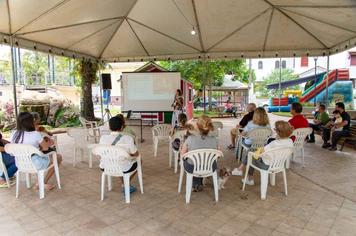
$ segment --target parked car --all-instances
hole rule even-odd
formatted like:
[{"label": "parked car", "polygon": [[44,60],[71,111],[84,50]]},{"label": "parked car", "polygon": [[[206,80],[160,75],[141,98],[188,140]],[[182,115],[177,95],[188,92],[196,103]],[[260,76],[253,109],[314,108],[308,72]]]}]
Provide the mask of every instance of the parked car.
[{"label": "parked car", "polygon": [[[194,100],[194,108],[204,108],[204,105],[205,105],[206,108],[209,106],[209,99],[207,96],[205,99],[205,104],[204,103],[204,101],[202,97],[196,97]],[[218,104],[215,98],[212,98],[211,102],[212,104],[212,108],[217,108],[218,106]]]}]

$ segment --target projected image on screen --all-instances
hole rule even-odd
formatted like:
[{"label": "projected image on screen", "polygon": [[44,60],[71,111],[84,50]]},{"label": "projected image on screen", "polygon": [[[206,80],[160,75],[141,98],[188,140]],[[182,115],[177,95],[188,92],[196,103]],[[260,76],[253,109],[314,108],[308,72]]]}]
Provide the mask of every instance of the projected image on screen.
[{"label": "projected image on screen", "polygon": [[128,87],[133,89],[128,89],[128,98],[131,100],[159,100],[172,99],[172,91],[176,91],[176,83],[169,83],[169,81],[164,81],[164,78],[160,77],[150,74],[148,74],[143,77],[139,74],[135,74],[130,76],[128,80]]},{"label": "projected image on screen", "polygon": [[171,106],[174,96],[175,92],[180,86],[180,74],[175,72],[170,73],[124,73],[122,82],[123,82],[123,110],[150,111],[168,111],[172,109]]}]

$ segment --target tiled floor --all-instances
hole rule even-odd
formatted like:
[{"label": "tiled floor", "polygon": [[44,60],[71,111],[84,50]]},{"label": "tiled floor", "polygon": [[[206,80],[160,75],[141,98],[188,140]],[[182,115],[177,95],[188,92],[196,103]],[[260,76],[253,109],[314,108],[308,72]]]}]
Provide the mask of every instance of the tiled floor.
[{"label": "tiled floor", "polygon": [[[277,176],[276,187],[268,186],[267,200],[261,201],[259,197],[259,174],[255,176],[256,186],[248,186],[246,190],[247,200],[241,189],[240,177],[231,177],[224,190],[220,191],[220,202],[214,203],[213,191],[209,186],[201,193],[192,193],[191,204],[185,205],[185,193],[177,194],[178,175],[168,168],[168,151],[167,144],[160,144],[158,158],[152,156],[152,145],[149,128],[144,128],[145,142],[139,146],[143,157],[144,195],[137,192],[131,195],[131,204],[125,204],[118,180],[114,184],[113,192],[107,193],[104,201],[100,201],[100,171],[95,160],[94,169],[89,169],[86,160],[73,168],[72,163],[72,140],[65,135],[59,135],[60,150],[64,156],[64,162],[61,171],[62,190],[56,190],[46,193],[45,200],[39,200],[36,190],[27,190],[23,181],[19,199],[15,199],[15,188],[0,190],[0,235],[161,235],[306,235],[356,235],[356,151],[347,148],[342,152],[331,152],[321,149],[319,144],[306,145],[306,168],[301,169],[299,157],[288,172],[288,196],[284,196],[282,178]],[[222,147],[226,147],[229,141],[228,130],[238,121],[223,119],[225,125],[220,139]],[[233,168],[236,164],[233,153],[223,148],[225,156],[218,164]],[[136,178],[133,185],[138,185]],[[273,122],[277,117],[271,116]]]}]

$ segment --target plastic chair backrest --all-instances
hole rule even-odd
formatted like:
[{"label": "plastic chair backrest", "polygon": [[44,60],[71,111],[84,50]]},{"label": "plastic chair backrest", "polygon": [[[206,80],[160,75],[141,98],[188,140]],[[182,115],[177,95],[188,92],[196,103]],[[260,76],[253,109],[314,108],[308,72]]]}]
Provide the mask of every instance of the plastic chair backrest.
[{"label": "plastic chair backrest", "polygon": [[69,128],[67,132],[68,136],[72,137],[75,141],[75,146],[80,147],[86,147],[88,144],[88,142],[86,138],[88,135],[88,130],[84,128]]},{"label": "plastic chair backrest", "polygon": [[290,158],[293,152],[293,148],[287,147],[284,147],[280,148],[275,148],[265,152],[260,155],[261,158],[268,158],[268,159],[270,163],[268,171],[279,171],[284,169],[285,167],[285,163],[288,158]]},{"label": "plastic chair backrest", "polygon": [[0,153],[0,171],[5,172],[3,171],[7,171],[5,164],[4,164],[1,152]]},{"label": "plastic chair backrest", "polygon": [[153,136],[164,137],[169,137],[170,132],[172,128],[172,126],[168,124],[158,124],[160,125],[156,125],[152,127],[152,132]]},{"label": "plastic chair backrest", "polygon": [[87,122],[87,120],[85,118],[81,117],[79,117],[79,120],[83,127],[86,128]]},{"label": "plastic chair backrest", "polygon": [[293,130],[293,132],[291,136],[292,137],[294,136],[295,138],[294,143],[294,147],[297,148],[302,148],[305,142],[306,138],[310,133],[311,135],[312,129],[308,127],[309,128],[300,128]]},{"label": "plastic chair backrest", "polygon": [[248,132],[248,138],[252,140],[251,150],[252,149],[256,149],[264,146],[266,143],[268,139],[272,134],[272,130],[269,128],[257,128]]},{"label": "plastic chair backrest", "polygon": [[213,163],[216,162],[219,157],[223,157],[223,153],[221,151],[214,149],[199,149],[191,151],[190,151],[186,153],[182,156],[183,160],[187,159],[187,161],[191,163],[194,167],[193,173],[191,174],[203,177],[212,175],[213,173]]},{"label": "plastic chair backrest", "polygon": [[214,130],[223,129],[223,123],[219,121],[213,121],[212,123],[214,127]]},{"label": "plastic chair backrest", "polygon": [[44,154],[41,152],[36,148],[31,145],[25,144],[7,144],[5,147],[5,151],[11,155],[15,157],[15,159],[16,165],[19,171],[26,172],[37,172],[36,168],[35,167],[32,162],[32,155],[35,154],[42,156]]},{"label": "plastic chair backrest", "polygon": [[104,173],[108,175],[115,176],[123,176],[123,172],[121,168],[121,166],[127,162],[125,159],[129,158],[129,154],[122,148],[118,146],[106,145],[96,145],[93,149],[93,153],[100,156],[101,157],[101,161],[104,169]]}]

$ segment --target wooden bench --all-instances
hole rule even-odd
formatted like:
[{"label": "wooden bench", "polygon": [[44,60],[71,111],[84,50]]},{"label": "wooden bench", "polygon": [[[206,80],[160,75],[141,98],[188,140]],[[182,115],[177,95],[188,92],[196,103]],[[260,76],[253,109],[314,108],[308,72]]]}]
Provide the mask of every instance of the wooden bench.
[{"label": "wooden bench", "polygon": [[351,125],[350,128],[350,135],[347,137],[343,137],[338,141],[338,144],[342,145],[341,146],[340,151],[342,151],[346,143],[346,145],[348,145],[353,146],[356,150],[356,125]]},{"label": "wooden bench", "polygon": [[233,116],[233,113],[228,113],[223,111],[225,111],[225,107],[224,106],[220,106],[216,108],[217,113],[218,111],[218,116],[221,117],[226,117],[224,116],[231,117]]}]

